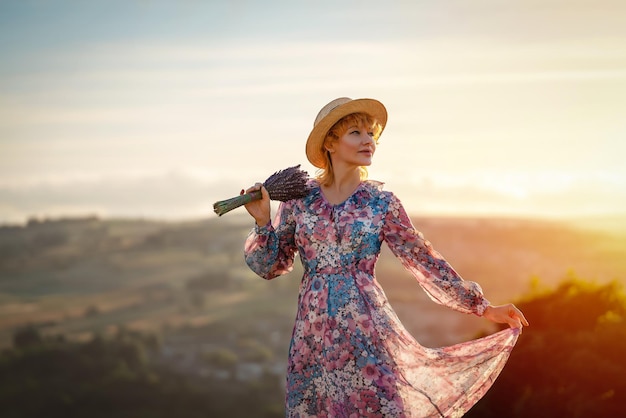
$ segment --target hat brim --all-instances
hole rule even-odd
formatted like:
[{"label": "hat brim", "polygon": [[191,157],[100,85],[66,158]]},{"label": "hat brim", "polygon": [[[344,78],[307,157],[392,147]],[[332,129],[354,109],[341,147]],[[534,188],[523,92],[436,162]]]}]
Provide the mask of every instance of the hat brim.
[{"label": "hat brim", "polygon": [[387,113],[386,109],[382,103],[374,99],[355,99],[338,106],[333,109],[322,119],[315,125],[308,138],[306,144],[306,154],[309,162],[318,168],[325,168],[326,161],[322,147],[326,135],[332,126],[345,116],[355,113],[364,113],[369,115],[381,124],[381,134],[384,129],[387,121]]}]

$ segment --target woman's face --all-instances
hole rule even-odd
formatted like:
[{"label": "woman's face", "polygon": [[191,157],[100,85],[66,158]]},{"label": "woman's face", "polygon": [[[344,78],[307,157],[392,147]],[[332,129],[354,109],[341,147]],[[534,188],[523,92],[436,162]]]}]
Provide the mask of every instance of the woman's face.
[{"label": "woman's face", "polygon": [[376,149],[376,142],[373,137],[375,134],[364,126],[351,125],[341,137],[336,141],[330,144],[329,149],[333,165],[344,164],[351,166],[367,166],[371,165],[373,156]]}]

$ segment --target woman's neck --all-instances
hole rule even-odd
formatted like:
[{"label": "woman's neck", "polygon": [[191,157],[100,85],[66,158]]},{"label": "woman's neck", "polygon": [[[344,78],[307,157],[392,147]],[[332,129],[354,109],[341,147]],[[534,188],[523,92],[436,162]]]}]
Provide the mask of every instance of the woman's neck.
[{"label": "woman's neck", "polygon": [[360,170],[334,170],[334,180],[330,185],[322,186],[322,189],[327,200],[332,204],[337,204],[342,202],[350,196],[354,192],[361,182]]},{"label": "woman's neck", "polygon": [[350,190],[355,188],[361,181],[361,172],[360,167],[346,167],[339,165],[335,165],[333,168],[333,182],[328,187],[334,189],[338,191],[349,189]]}]

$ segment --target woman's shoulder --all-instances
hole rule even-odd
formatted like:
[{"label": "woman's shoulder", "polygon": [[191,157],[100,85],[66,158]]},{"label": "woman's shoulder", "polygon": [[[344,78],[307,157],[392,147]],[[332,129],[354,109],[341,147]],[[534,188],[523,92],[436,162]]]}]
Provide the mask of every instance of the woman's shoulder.
[{"label": "woman's shoulder", "polygon": [[388,197],[394,194],[393,193],[384,189],[384,183],[376,180],[367,179],[362,182],[362,189],[369,193],[374,197]]},{"label": "woman's shoulder", "polygon": [[361,188],[363,194],[366,199],[374,201],[386,202],[387,204],[394,199],[394,193],[390,191],[384,189],[384,183],[379,181],[373,180],[363,180]]},{"label": "woman's shoulder", "polygon": [[315,189],[313,188],[318,188],[320,187],[320,183],[318,179],[316,178],[309,178],[306,183],[307,188],[310,190]]},{"label": "woman's shoulder", "polygon": [[318,180],[314,178],[308,179],[306,184],[307,192],[306,196],[295,200],[292,202],[295,206],[304,207],[308,206],[321,199],[321,186]]},{"label": "woman's shoulder", "polygon": [[308,192],[306,198],[310,199],[312,197],[316,197],[320,195],[321,191],[321,185],[318,179],[314,178],[310,178],[307,182],[306,185]]}]

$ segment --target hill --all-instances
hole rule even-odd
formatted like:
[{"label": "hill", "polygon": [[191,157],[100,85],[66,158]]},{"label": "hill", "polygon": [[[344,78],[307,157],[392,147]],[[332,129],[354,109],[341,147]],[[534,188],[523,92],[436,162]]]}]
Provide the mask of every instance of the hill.
[{"label": "hill", "polygon": [[[284,335],[290,332],[301,268],[270,283],[257,278],[244,264],[242,245],[251,223],[245,215],[233,214],[225,217],[177,223],[144,220],[83,218],[32,221],[24,226],[5,226],[0,228],[0,346],[8,346],[15,329],[33,324],[50,334],[61,333],[70,338],[88,338],[95,333],[112,332],[121,326],[159,332],[185,327],[195,328],[228,323],[250,326],[261,318],[280,317],[276,326]],[[507,302],[528,289],[532,277],[541,277],[544,284],[555,284],[570,272],[599,281],[626,280],[626,234],[581,228],[560,222],[504,219],[414,218],[415,224],[463,277],[480,283],[492,303]],[[482,319],[458,314],[432,304],[385,246],[376,272],[391,301],[408,328],[426,345],[439,345],[468,337],[487,326]]]}]

